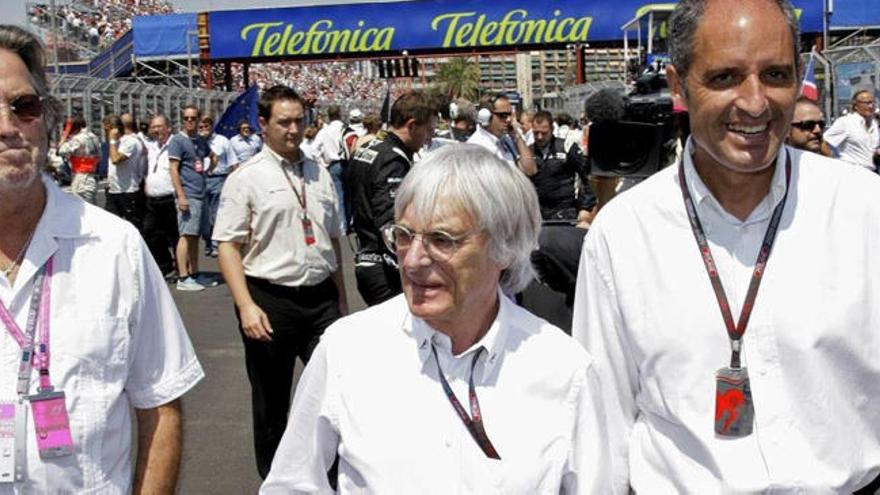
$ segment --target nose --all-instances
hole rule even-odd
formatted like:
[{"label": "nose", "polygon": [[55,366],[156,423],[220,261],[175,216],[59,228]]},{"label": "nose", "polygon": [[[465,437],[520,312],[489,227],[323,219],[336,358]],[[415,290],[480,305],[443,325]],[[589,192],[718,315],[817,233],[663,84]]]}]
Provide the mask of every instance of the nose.
[{"label": "nose", "polygon": [[737,106],[751,117],[757,118],[763,115],[769,109],[769,103],[766,95],[767,89],[758,75],[751,75],[744,80],[739,89],[739,96],[737,100]]},{"label": "nose", "polygon": [[413,239],[403,257],[403,267],[408,270],[412,269],[416,269],[430,265],[432,261],[425,248],[421,234],[417,234]]},{"label": "nose", "polygon": [[0,104],[0,136],[5,137],[17,135],[18,129],[16,119],[8,105],[9,104]]}]

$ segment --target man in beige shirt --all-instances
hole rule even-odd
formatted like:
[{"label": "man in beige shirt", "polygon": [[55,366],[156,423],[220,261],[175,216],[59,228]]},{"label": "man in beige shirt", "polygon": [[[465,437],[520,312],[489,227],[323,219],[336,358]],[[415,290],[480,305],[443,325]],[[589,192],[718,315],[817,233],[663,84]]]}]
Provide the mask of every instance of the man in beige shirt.
[{"label": "man in beige shirt", "polygon": [[287,423],[294,365],[297,357],[307,362],[324,329],[348,311],[342,275],[339,240],[342,235],[336,194],[329,172],[300,151],[304,121],[304,106],[298,94],[286,86],[276,86],[262,93],[259,103],[259,119],[265,138],[265,147],[244,166],[229,175],[222,192],[213,237],[219,244],[219,260],[222,273],[232,293],[244,343],[248,376],[251,384],[256,457],[259,474],[265,478]]}]

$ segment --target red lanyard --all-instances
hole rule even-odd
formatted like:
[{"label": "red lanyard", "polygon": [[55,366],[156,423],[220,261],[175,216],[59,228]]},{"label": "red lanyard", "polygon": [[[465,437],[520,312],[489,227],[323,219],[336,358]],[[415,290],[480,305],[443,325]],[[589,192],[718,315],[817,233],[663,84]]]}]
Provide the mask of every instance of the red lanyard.
[{"label": "red lanyard", "polygon": [[[306,181],[304,173],[304,168],[301,161],[298,163],[301,176],[302,189],[302,193],[298,192],[291,179],[282,165],[282,172],[292,190],[296,196],[297,200],[301,207],[304,215],[307,215],[306,192]],[[291,166],[295,171],[295,164]]]},{"label": "red lanyard", "polygon": [[[40,374],[40,389],[51,389],[51,382],[49,376],[49,340],[50,322],[49,315],[51,303],[51,280],[53,272],[53,261],[51,257],[36,275],[26,325],[24,333],[20,328],[5,305],[0,300],[0,319],[10,335],[17,343],[22,350],[22,357],[19,368],[17,392],[20,397],[28,396],[31,370],[35,364]],[[40,323],[39,345],[36,350],[34,335],[38,323]]]},{"label": "red lanyard", "polygon": [[716,297],[731,343],[731,362],[730,367],[736,369],[740,368],[741,340],[745,332],[757,295],[758,291],[777,232],[782,213],[787,200],[791,175],[791,160],[787,155],[786,164],[786,189],[782,199],[774,210],[759,252],[738,322],[735,326],[729,303],[719,276],[718,271],[695,207],[686,183],[683,161],[679,168],[679,180],[690,224]]},{"label": "red lanyard", "polygon": [[438,358],[436,349],[432,342],[431,348],[437,365],[440,381],[446,395],[452,406],[478,445],[487,457],[500,460],[500,457],[488,437],[484,428],[478,400],[476,395],[473,378],[473,371],[476,363],[484,348],[477,350],[472,360],[469,381],[469,398],[471,413],[469,417],[467,413],[456,397],[444,375]]}]

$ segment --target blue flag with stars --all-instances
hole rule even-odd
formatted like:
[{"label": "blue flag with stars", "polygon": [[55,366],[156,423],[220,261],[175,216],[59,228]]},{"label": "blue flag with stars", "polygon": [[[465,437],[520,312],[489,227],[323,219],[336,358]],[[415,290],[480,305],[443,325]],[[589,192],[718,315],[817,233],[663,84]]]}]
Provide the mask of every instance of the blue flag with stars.
[{"label": "blue flag with stars", "polygon": [[215,132],[230,138],[238,134],[238,126],[241,121],[245,120],[250,124],[251,128],[254,133],[258,133],[261,131],[258,120],[258,89],[256,85],[252,85],[250,88],[236,98],[225,111],[215,127]]}]

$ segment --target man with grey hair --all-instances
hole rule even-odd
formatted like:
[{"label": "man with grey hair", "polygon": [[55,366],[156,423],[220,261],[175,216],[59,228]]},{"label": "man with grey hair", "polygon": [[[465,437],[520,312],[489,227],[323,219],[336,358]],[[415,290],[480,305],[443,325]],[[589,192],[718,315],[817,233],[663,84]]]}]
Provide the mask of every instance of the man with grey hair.
[{"label": "man with grey hair", "polygon": [[307,488],[314,493],[332,493],[327,473],[338,456],[338,486],[342,492],[573,494],[609,493],[610,481],[603,405],[591,357],[559,329],[514,304],[509,296],[523,289],[532,278],[530,256],[537,244],[540,216],[535,189],[524,175],[477,145],[454,144],[431,153],[408,173],[396,193],[393,222],[383,230],[384,240],[399,259],[404,294],[334,323],[325,333],[299,383],[288,425],[261,494],[288,494]]},{"label": "man with grey hair", "polygon": [[[0,173],[0,349],[0,493],[171,493],[175,492],[182,447],[180,398],[204,376],[163,278],[134,225],[59,190],[52,180],[40,174],[46,159],[49,134],[57,118],[58,104],[48,92],[44,70],[45,53],[36,36],[17,27],[0,25]],[[137,426],[137,458],[133,469],[132,423]]]},{"label": "man with grey hair", "polygon": [[825,142],[837,149],[840,159],[852,164],[867,168],[871,170],[877,170],[874,161],[880,157],[880,129],[874,115],[876,105],[874,91],[863,89],[855,92],[852,98],[852,112],[837,118],[825,133],[824,138]]},{"label": "man with grey hair", "polygon": [[789,0],[681,0],[669,20],[670,63],[666,70],[674,104],[688,108],[692,133],[678,165],[664,169],[610,202],[599,214],[584,241],[575,302],[573,334],[596,359],[607,410],[614,493],[796,493],[852,493],[870,484],[880,471],[880,411],[874,399],[880,395],[880,311],[880,263],[875,252],[880,240],[879,177],[829,158],[784,146],[798,94],[800,75],[797,20]]}]

